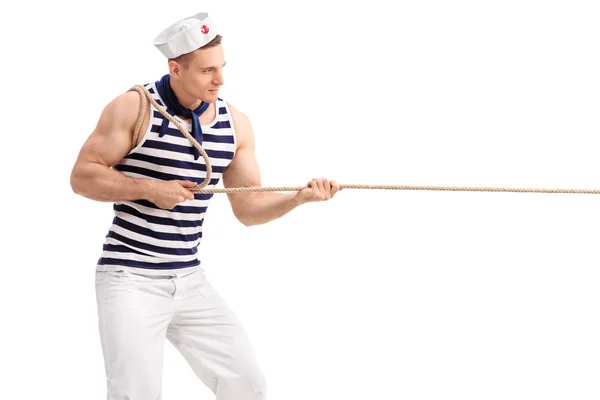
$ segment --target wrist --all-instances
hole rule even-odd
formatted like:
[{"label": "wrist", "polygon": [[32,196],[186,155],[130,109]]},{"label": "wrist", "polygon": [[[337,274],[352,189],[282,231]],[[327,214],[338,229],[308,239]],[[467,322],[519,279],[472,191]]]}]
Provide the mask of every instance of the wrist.
[{"label": "wrist", "polygon": [[297,207],[302,205],[306,203],[307,202],[303,195],[301,191],[297,191],[299,192],[293,193],[292,199],[294,207]]},{"label": "wrist", "polygon": [[149,201],[154,203],[154,195],[156,192],[156,182],[150,179],[142,178],[135,178],[132,183],[133,197],[137,199],[141,199]]}]

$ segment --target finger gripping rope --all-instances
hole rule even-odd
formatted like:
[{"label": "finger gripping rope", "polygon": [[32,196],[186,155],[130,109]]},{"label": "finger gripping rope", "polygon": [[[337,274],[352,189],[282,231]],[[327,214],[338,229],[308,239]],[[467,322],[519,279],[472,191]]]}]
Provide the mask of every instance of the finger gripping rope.
[{"label": "finger gripping rope", "polygon": [[[262,192],[300,191],[310,186],[282,187],[250,187],[228,188],[207,188],[212,176],[212,168],[209,158],[204,150],[191,134],[172,116],[162,107],[158,104],[146,88],[141,85],[135,85],[128,91],[136,91],[140,94],[141,100],[141,106],[139,115],[134,130],[132,148],[136,147],[140,130],[148,107],[148,101],[164,116],[173,123],[201,154],[206,164],[206,176],[203,182],[190,190],[194,193],[206,194],[213,193],[239,193]],[[393,185],[343,184],[340,184],[341,189],[398,190],[452,191],[502,192],[558,193],[591,194],[600,194],[600,190],[589,189],[531,188],[474,187],[423,186]]]}]

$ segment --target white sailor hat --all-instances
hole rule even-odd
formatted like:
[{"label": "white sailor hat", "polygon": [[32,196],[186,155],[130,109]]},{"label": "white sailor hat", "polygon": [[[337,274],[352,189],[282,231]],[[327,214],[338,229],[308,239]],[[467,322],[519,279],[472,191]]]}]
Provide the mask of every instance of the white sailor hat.
[{"label": "white sailor hat", "polygon": [[203,12],[190,17],[185,18],[173,24],[161,32],[154,40],[154,44],[166,58],[175,58],[183,54],[187,54],[204,46],[214,39],[217,35],[216,28],[208,14]]}]

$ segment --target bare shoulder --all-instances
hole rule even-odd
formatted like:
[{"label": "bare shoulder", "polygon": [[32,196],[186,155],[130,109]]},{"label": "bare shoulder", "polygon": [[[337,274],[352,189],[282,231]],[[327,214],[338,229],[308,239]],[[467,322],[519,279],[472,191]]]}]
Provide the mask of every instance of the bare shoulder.
[{"label": "bare shoulder", "polygon": [[226,103],[230,111],[234,125],[234,127],[238,144],[238,148],[248,146],[252,147],[254,143],[254,134],[253,130],[252,125],[249,118],[245,113],[238,109],[230,103]]},{"label": "bare shoulder", "polygon": [[[79,157],[80,161],[92,161],[112,166],[121,160],[132,148],[134,129],[137,122],[141,107],[141,98],[139,93],[135,91],[129,91],[118,95],[109,102],[102,111],[95,128],[83,145]],[[141,140],[149,121],[149,109],[147,111],[143,121],[138,138],[138,142]]]},{"label": "bare shoulder", "polygon": [[101,116],[100,122],[106,122],[120,126],[133,128],[138,118],[140,112],[142,101],[139,93],[135,91],[128,91],[117,96],[106,105]]}]

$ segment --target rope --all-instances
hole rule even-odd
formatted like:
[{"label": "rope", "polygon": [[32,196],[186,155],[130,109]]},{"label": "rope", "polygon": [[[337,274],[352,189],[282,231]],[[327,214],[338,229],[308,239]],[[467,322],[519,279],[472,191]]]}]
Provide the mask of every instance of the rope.
[{"label": "rope", "polygon": [[[148,101],[164,116],[173,123],[201,154],[206,164],[206,176],[203,182],[190,190],[194,193],[202,194],[221,193],[277,192],[288,191],[300,191],[310,186],[280,187],[250,187],[228,188],[207,188],[212,175],[212,168],[209,158],[204,150],[191,134],[182,126],[180,122],[168,113],[156,101],[145,87],[141,85],[135,85],[129,91],[135,90],[140,94],[142,102],[140,112],[135,127],[132,142],[132,149],[137,145],[139,134],[147,109]],[[341,189],[395,190],[452,191],[487,192],[515,192],[577,194],[600,194],[600,190],[591,189],[534,188],[513,188],[491,187],[451,186],[421,186],[399,185],[379,185],[357,184],[340,184]]]},{"label": "rope", "polygon": [[[600,190],[584,189],[547,189],[525,188],[510,188],[488,187],[459,187],[437,186],[419,186],[397,185],[378,185],[356,184],[340,184],[341,189],[359,189],[382,190],[411,190],[434,191],[464,191],[487,192],[522,192],[545,193],[555,193],[596,194],[600,194]],[[308,186],[286,187],[252,187],[230,188],[194,188],[190,190],[195,193],[238,193],[259,192],[282,191],[299,191],[309,187]]]},{"label": "rope", "polygon": [[197,186],[191,189],[192,192],[199,193],[198,190],[204,189],[209,184],[212,174],[212,167],[208,156],[204,150],[191,134],[183,126],[180,122],[168,113],[164,108],[160,106],[145,87],[141,85],[135,85],[130,90],[136,90],[140,94],[142,101],[140,112],[134,131],[133,138],[133,146],[132,148],[136,146],[139,133],[147,108],[147,101],[149,100],[156,109],[179,129],[192,144],[196,148],[198,149],[204,160],[206,165],[206,176],[203,182]]}]

